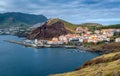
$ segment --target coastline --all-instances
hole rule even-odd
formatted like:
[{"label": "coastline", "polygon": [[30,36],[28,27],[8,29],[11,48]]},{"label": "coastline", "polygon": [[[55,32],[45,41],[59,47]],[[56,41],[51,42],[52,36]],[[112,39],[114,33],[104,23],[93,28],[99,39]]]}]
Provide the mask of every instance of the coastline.
[{"label": "coastline", "polygon": [[47,45],[49,44],[42,45],[38,45],[27,43],[23,41],[7,40],[3,40],[7,42],[16,44],[21,45],[27,47],[38,48],[36,49],[43,48],[60,48],[73,49],[85,50],[86,51],[95,53],[104,54],[104,50],[103,52],[104,49],[102,49],[98,50],[98,48],[96,49],[91,49],[94,47],[89,48],[85,46],[80,46],[66,45]]},{"label": "coastline", "polygon": [[3,40],[10,43],[18,44],[26,47],[41,48],[61,48],[72,49],[76,49],[77,47],[78,46],[65,45],[45,45],[47,44],[43,45],[38,45],[22,42],[24,41],[20,41],[10,40]]},{"label": "coastline", "polygon": [[[100,57],[102,57],[103,55],[106,55],[106,53],[111,53],[112,54],[112,52],[117,52],[117,50],[119,51],[119,47],[120,45],[119,45],[120,43],[101,44],[101,45],[94,45],[94,46],[92,46],[91,47],[89,46],[89,47],[86,46],[86,47],[85,46],[81,46],[81,47],[80,46],[79,47],[78,46],[70,46],[69,45],[65,47],[65,46],[63,47],[63,45],[60,46],[57,46],[57,45],[56,46],[53,46],[53,45],[51,46],[51,45],[48,45],[46,46],[45,44],[44,46],[39,46],[39,47],[38,46],[36,47],[37,46],[29,45],[29,44],[25,44],[23,41],[14,41],[14,40],[3,40],[7,42],[14,43],[14,44],[19,44],[19,45],[25,46],[25,47],[33,47],[33,48],[38,48],[39,49],[39,48],[66,48],[66,49],[72,49],[72,48],[76,48],[76,49],[84,50],[89,52],[98,53],[100,54],[101,53]],[[94,65],[98,65],[100,63],[100,64],[102,64],[102,60],[104,61],[104,58],[100,58],[101,60],[99,61],[99,57],[93,58],[96,59],[96,60],[93,61],[93,60],[90,60],[84,63],[84,65],[81,66],[81,67],[76,68],[74,71],[77,71],[86,68],[87,66],[85,66],[88,63],[88,64],[92,64],[95,63]],[[96,64],[98,60],[99,62],[98,64]],[[49,76],[54,76],[54,74]],[[96,58],[98,58],[97,60]],[[92,65],[91,67],[93,67]],[[118,49],[116,50],[116,49]],[[99,47],[99,48],[98,47]],[[113,48],[113,49],[112,48]],[[111,51],[112,50],[112,51]],[[109,58],[108,58],[109,59]],[[104,64],[104,63],[103,63]],[[69,73],[69,72],[68,72]],[[63,74],[63,73],[62,73]]]}]

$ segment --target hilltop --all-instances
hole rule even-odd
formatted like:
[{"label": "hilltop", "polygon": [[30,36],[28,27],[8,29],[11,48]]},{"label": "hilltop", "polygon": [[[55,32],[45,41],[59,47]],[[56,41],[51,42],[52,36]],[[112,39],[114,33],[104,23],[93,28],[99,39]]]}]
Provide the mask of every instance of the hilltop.
[{"label": "hilltop", "polygon": [[32,31],[28,36],[29,39],[36,39],[34,38],[41,39],[50,39],[54,37],[57,37],[61,35],[65,35],[70,32],[65,28],[65,27],[63,22],[58,20],[59,19],[50,19],[47,21],[42,25],[39,26],[41,27],[38,27],[33,30]]},{"label": "hilltop", "polygon": [[63,23],[65,28],[67,29],[65,30],[69,30],[71,32],[75,32],[75,29],[80,25],[73,24],[64,20],[57,18],[52,18],[47,21],[47,25],[51,25],[57,22],[62,22]]},{"label": "hilltop", "polygon": [[[71,23],[58,18],[52,18],[48,20],[43,24],[33,30],[32,31],[29,35],[28,37],[29,39],[33,39],[37,38],[38,39],[42,38],[43,40],[43,38],[46,39],[51,39],[53,37],[57,37],[61,35],[65,35],[69,33],[75,33],[76,32],[76,28],[79,27],[89,27],[87,28],[93,27],[93,28],[101,26],[100,24],[92,23],[87,24],[87,26],[83,24],[80,25],[74,24]],[[44,33],[44,37],[43,35]]]},{"label": "hilltop", "polygon": [[84,23],[79,25],[82,25],[80,26],[88,27],[92,26],[93,27],[101,27],[102,25],[103,24],[93,23]]},{"label": "hilltop", "polygon": [[35,24],[40,23],[47,21],[47,18],[43,15],[38,15],[30,14],[15,12],[10,12],[6,13],[1,13],[0,16],[0,28],[6,28],[12,26],[25,26],[23,25],[27,26],[30,26]]},{"label": "hilltop", "polygon": [[69,33],[75,33],[75,30],[78,26],[74,24],[68,22],[58,18],[52,18],[48,20],[42,25],[41,25],[33,30],[32,31],[29,35],[28,38],[31,39],[37,38],[38,39],[44,39],[42,38],[46,39],[50,39],[54,37],[57,37],[61,35],[65,35]]}]

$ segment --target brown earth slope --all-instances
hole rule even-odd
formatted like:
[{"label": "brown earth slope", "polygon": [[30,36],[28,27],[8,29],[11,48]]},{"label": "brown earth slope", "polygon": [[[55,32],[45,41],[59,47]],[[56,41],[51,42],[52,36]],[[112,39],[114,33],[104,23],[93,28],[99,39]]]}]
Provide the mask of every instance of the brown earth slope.
[{"label": "brown earth slope", "polygon": [[61,21],[48,20],[45,24],[35,29],[29,34],[28,38],[31,39],[36,39],[34,38],[41,39],[50,39],[54,37],[58,37],[58,36],[67,34],[68,33],[68,29],[67,31],[65,27],[64,28],[64,23]]}]

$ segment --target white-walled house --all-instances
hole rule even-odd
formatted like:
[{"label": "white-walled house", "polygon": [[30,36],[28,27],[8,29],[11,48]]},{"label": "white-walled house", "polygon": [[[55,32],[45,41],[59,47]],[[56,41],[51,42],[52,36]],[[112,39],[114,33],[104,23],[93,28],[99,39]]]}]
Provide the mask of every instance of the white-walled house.
[{"label": "white-walled house", "polygon": [[48,40],[47,43],[48,44],[61,44],[65,43],[61,41],[57,38],[56,37],[52,38],[52,40]]},{"label": "white-walled house", "polygon": [[83,43],[84,40],[82,36],[80,37],[79,38],[79,42]]},{"label": "white-walled house", "polygon": [[62,44],[65,42],[59,41],[47,41],[47,44],[51,44],[49,45],[55,44],[59,44],[57,45]]},{"label": "white-walled house", "polygon": [[120,38],[116,38],[115,41],[116,42],[120,42]]},{"label": "white-walled house", "polygon": [[65,43],[68,43],[68,41],[67,37],[62,35],[63,36],[59,36],[59,40]]}]

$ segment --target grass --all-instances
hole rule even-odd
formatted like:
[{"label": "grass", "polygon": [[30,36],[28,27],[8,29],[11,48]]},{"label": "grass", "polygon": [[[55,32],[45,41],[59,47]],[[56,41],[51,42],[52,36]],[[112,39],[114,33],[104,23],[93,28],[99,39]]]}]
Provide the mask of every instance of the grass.
[{"label": "grass", "polygon": [[47,25],[51,25],[59,21],[63,22],[66,29],[71,32],[74,33],[75,33],[75,30],[78,26],[75,24],[70,23],[61,19],[57,18],[53,18],[55,19],[50,19],[47,23]]},{"label": "grass", "polygon": [[120,52],[116,52],[114,53],[106,54],[99,57],[93,59],[92,62],[95,60],[100,59],[98,58],[103,58],[103,60],[108,59],[110,59],[112,61],[108,61],[103,63],[99,63],[92,65],[87,65],[87,66],[80,69],[76,71],[66,73],[53,75],[51,76],[110,76],[114,74],[117,74],[117,72],[120,72],[120,57],[118,59],[114,60],[112,60],[116,55],[119,55],[120,56]]}]

